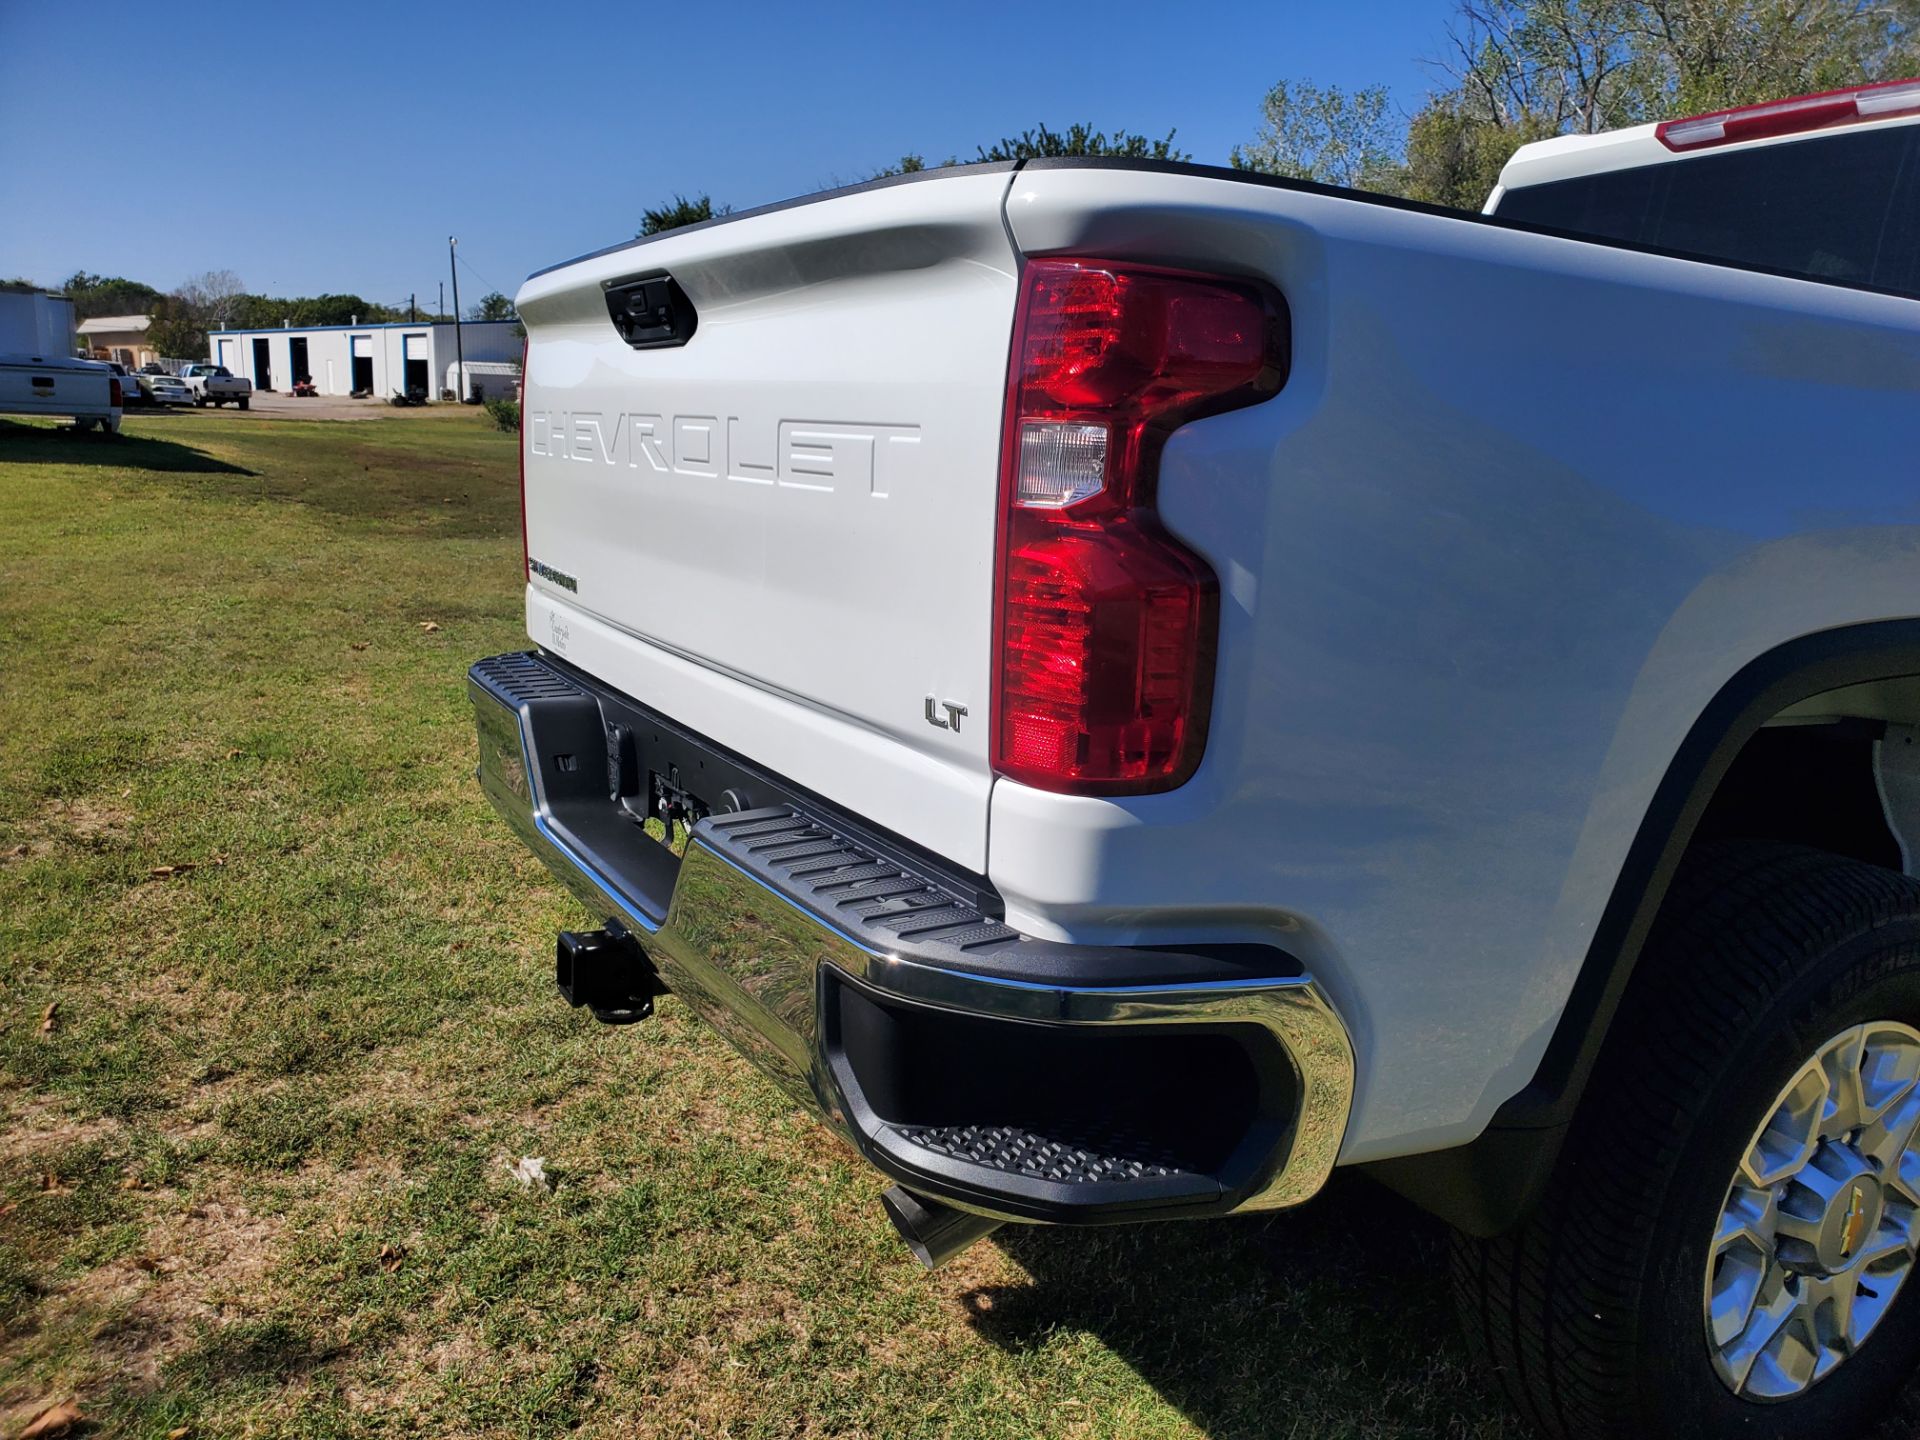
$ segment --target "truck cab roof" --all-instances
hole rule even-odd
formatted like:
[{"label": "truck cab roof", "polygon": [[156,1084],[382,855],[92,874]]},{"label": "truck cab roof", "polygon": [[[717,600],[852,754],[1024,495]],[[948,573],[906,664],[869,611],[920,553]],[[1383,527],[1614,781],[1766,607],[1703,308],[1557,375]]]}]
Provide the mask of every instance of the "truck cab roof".
[{"label": "truck cab roof", "polygon": [[1522,147],[1508,163],[1485,209],[1491,216],[1564,234],[1793,277],[1920,298],[1920,80],[1906,80],[1716,112],[1594,135],[1560,137]]},{"label": "truck cab roof", "polygon": [[1559,136],[1522,145],[1507,162],[1483,212],[1498,213],[1508,192],[1544,184],[1688,160],[1700,155],[1794,143],[1843,128],[1920,125],[1920,77],[1740,107],[1598,133]]}]

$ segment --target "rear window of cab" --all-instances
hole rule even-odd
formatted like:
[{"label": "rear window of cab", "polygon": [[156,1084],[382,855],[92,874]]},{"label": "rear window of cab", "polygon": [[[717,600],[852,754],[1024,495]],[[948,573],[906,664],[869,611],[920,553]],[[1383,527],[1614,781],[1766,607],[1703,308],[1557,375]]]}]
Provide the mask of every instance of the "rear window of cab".
[{"label": "rear window of cab", "polygon": [[1920,297],[1920,128],[1911,124],[1817,134],[1804,139],[1697,155],[1653,165],[1517,188],[1501,196],[1497,216],[1560,231],[1791,274],[1803,278],[1882,289]]}]

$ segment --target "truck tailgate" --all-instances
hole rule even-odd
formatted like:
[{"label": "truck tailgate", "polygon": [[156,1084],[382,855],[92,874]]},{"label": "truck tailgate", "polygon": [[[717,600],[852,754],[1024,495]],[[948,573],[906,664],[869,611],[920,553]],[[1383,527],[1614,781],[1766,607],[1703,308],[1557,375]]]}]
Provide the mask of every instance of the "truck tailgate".
[{"label": "truck tailgate", "polygon": [[[999,168],[863,189],[658,237],[533,276],[517,298],[528,332],[524,446],[529,629],[535,640],[714,740],[969,868],[983,871],[990,781],[986,743],[1000,429],[1018,267],[1001,215],[1009,176]],[[609,291],[623,311],[629,283],[661,276],[678,288],[637,292],[668,303],[688,336],[623,334],[610,315]]]}]

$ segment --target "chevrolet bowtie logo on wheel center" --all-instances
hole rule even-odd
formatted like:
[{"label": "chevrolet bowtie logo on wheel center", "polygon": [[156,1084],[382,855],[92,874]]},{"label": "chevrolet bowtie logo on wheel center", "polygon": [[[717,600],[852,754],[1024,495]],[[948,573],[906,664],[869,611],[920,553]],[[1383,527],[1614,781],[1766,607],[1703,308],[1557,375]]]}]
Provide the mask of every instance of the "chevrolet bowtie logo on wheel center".
[{"label": "chevrolet bowtie logo on wheel center", "polygon": [[1866,1194],[1862,1186],[1855,1184],[1850,1189],[1841,1240],[1841,1251],[1843,1258],[1850,1258],[1857,1252],[1867,1216]]}]

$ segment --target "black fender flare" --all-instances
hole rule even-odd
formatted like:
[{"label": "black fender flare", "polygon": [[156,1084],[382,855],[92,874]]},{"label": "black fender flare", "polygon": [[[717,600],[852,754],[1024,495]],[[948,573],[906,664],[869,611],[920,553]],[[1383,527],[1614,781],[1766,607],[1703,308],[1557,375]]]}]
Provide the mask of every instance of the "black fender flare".
[{"label": "black fender flare", "polygon": [[1743,746],[1768,721],[1789,707],[1825,692],[1862,683],[1920,676],[1920,618],[1862,623],[1816,632],[1770,650],[1740,669],[1702,711],[1671,760],[1637,831],[1560,1019],[1532,1081],[1498,1109],[1484,1133],[1463,1147],[1370,1163],[1365,1171],[1463,1231],[1487,1237],[1514,1226],[1537,1203],[1672,880],[1712,796]]}]

